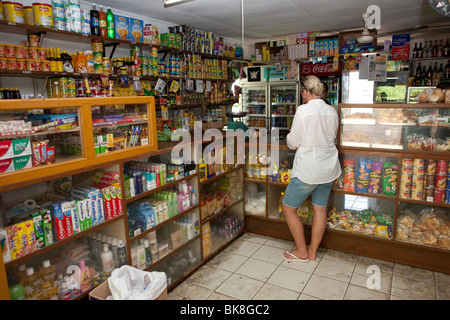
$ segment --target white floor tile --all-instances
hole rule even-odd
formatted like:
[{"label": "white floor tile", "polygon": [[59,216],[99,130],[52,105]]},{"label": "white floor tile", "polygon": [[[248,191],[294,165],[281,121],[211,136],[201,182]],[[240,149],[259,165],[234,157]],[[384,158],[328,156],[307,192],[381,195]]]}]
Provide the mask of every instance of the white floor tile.
[{"label": "white floor tile", "polygon": [[302,293],[310,296],[322,299],[329,300],[341,300],[344,298],[348,285],[347,283],[340,281],[316,275],[312,275]]},{"label": "white floor tile", "polygon": [[277,269],[268,280],[267,283],[268,283],[285,288],[291,290],[301,293],[311,276],[311,274],[306,272],[300,271],[290,268],[281,266],[277,268]]},{"label": "white floor tile", "polygon": [[273,285],[269,283],[266,283],[258,292],[253,299],[256,300],[297,300],[299,296],[299,292],[294,291],[283,288],[279,286]]},{"label": "white floor tile", "polygon": [[252,256],[252,258],[253,258],[271,263],[279,265],[284,260],[281,256],[282,253],[286,251],[286,250],[270,246],[264,245],[259,248]]},{"label": "white floor tile", "polygon": [[236,274],[234,274],[228,278],[215,292],[221,293],[241,300],[248,300],[252,299],[255,295],[261,288],[264,284],[264,282],[253,279],[243,276]]},{"label": "white floor tile", "polygon": [[258,280],[266,282],[277,268],[279,266],[277,265],[252,258],[250,258],[242,264],[236,271],[235,273],[249,277]]},{"label": "white floor tile", "polygon": [[313,274],[317,275],[330,278],[336,280],[342,281],[348,283],[352,277],[355,266],[354,264],[329,260],[323,258],[319,263]]}]

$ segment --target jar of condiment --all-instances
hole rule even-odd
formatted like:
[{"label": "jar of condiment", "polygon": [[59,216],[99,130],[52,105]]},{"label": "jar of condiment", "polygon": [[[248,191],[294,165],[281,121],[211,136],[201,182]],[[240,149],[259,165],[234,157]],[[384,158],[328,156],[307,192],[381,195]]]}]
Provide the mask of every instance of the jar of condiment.
[{"label": "jar of condiment", "polygon": [[0,58],[6,58],[6,46],[4,44],[0,44]]},{"label": "jar of condiment", "polygon": [[7,58],[5,57],[0,57],[0,70],[7,70],[8,68]]},{"label": "jar of condiment", "polygon": [[92,40],[91,47],[92,45],[92,51],[95,52],[103,52],[103,42],[102,44],[101,40]]},{"label": "jar of condiment", "polygon": [[11,71],[17,70],[17,59],[13,58],[8,58],[7,61],[8,66],[7,69]]},{"label": "jar of condiment", "polygon": [[34,59],[33,61],[34,63],[34,67],[35,71],[41,71],[41,61],[37,59]]},{"label": "jar of condiment", "polygon": [[41,71],[51,71],[50,66],[50,61],[48,60],[44,60],[42,61],[41,62]]},{"label": "jar of condiment", "polygon": [[26,66],[26,70],[30,71],[34,71],[34,64],[32,59],[25,59]]},{"label": "jar of condiment", "polygon": [[23,71],[26,70],[26,64],[25,59],[17,59],[17,70]]},{"label": "jar of condiment", "polygon": [[31,59],[39,59],[38,52],[37,48],[35,47],[28,47],[28,57]]},{"label": "jar of condiment", "polygon": [[45,48],[38,48],[38,54],[39,60],[41,60],[42,61],[47,59],[47,55],[46,50]]},{"label": "jar of condiment", "polygon": [[127,73],[127,67],[120,67],[120,75],[127,75],[128,71]]},{"label": "jar of condiment", "polygon": [[28,36],[30,47],[35,47],[35,48],[39,47],[39,36],[35,35],[30,35]]},{"label": "jar of condiment", "polygon": [[15,58],[16,54],[15,55],[16,47],[15,45],[8,44],[5,46],[6,50],[6,58]]}]

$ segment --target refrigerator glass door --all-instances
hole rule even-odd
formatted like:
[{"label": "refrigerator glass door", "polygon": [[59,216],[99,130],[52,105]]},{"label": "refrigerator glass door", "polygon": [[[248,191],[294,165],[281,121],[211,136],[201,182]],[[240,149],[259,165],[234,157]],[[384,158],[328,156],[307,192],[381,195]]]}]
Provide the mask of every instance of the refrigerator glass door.
[{"label": "refrigerator glass door", "polygon": [[271,133],[273,129],[279,129],[279,138],[285,138],[291,127],[293,118],[295,114],[298,103],[298,86],[295,82],[291,84],[279,85],[269,85],[270,100],[269,101],[270,131]]},{"label": "refrigerator glass door", "polygon": [[267,127],[266,96],[266,85],[244,85],[242,88],[242,107],[243,111],[248,113],[244,119],[244,123],[247,127],[255,129],[262,129]]}]

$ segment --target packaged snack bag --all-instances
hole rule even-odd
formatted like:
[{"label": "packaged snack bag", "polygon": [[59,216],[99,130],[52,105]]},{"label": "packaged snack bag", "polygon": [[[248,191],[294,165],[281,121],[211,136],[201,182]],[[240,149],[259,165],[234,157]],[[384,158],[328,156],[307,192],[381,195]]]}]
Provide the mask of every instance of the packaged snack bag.
[{"label": "packaged snack bag", "polygon": [[344,159],[344,182],[343,191],[355,192],[355,169],[354,167],[355,161],[354,159]]},{"label": "packaged snack bag", "polygon": [[390,162],[386,162],[383,164],[382,185],[382,189],[384,194],[390,196],[395,196],[398,172],[398,166],[395,164]]},{"label": "packaged snack bag", "polygon": [[377,194],[381,192],[381,186],[382,172],[383,162],[373,161],[372,165],[372,169],[370,173],[369,180],[369,182],[368,193],[373,194]]},{"label": "packaged snack bag", "polygon": [[372,161],[370,160],[366,160],[362,158],[359,158],[358,167],[358,169],[356,173],[356,182],[355,191],[359,193],[366,193],[368,192],[369,182],[369,176],[371,172],[372,166]]}]

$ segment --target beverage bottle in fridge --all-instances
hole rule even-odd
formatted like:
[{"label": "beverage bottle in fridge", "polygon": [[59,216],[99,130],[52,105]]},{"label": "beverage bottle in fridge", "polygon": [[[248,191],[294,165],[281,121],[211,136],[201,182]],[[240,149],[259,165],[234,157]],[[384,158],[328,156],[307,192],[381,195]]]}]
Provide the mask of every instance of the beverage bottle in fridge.
[{"label": "beverage bottle in fridge", "polygon": [[108,38],[115,38],[115,20],[114,15],[110,7],[108,7],[107,10],[106,14],[107,26],[107,34]]},{"label": "beverage bottle in fridge", "polygon": [[43,260],[43,266],[40,270],[40,274],[42,281],[42,292],[44,300],[58,300],[58,288],[56,280],[56,275],[57,277],[55,266],[51,265],[49,260]]},{"label": "beverage bottle in fridge", "polygon": [[19,282],[19,278],[16,274],[12,274],[8,276],[8,282],[10,298],[12,300],[25,300],[25,293],[23,285]]},{"label": "beverage bottle in fridge", "polygon": [[99,20],[100,36],[105,37],[107,37],[108,33],[107,28],[107,18],[106,13],[103,9],[103,6],[100,6],[99,9]]},{"label": "beverage bottle in fridge", "polygon": [[91,29],[91,34],[99,36],[100,35],[99,16],[99,12],[96,7],[95,3],[93,3],[90,11]]},{"label": "beverage bottle in fridge", "polygon": [[26,269],[26,274],[24,278],[24,284],[23,284],[25,292],[26,298],[28,300],[38,300],[42,299],[42,280],[41,276],[37,273],[35,273],[33,267],[30,267]]}]

